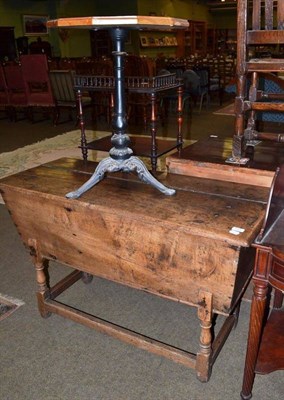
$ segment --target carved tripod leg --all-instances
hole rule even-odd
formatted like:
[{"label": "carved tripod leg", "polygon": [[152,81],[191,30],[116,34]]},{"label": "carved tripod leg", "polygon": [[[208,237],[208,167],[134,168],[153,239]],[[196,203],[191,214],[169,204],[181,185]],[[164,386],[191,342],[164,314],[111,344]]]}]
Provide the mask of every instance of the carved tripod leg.
[{"label": "carved tripod leg", "polygon": [[146,183],[151,185],[161,192],[166,195],[173,195],[176,193],[175,189],[172,189],[165,186],[161,183],[152,175],[150,173],[147,169],[145,165],[138,157],[134,156],[133,156],[124,162],[124,171],[135,171],[135,169],[140,180]]},{"label": "carved tripod leg", "polygon": [[129,158],[123,161],[112,159],[112,157],[108,157],[100,161],[95,171],[89,180],[83,184],[80,188],[75,191],[67,193],[66,196],[67,198],[76,199],[103,179],[106,172],[116,172],[120,171],[127,172],[136,171],[140,179],[144,182],[153,186],[161,192],[166,195],[173,195],[177,192],[174,189],[168,188],[158,181],[154,176],[150,174],[145,165],[138,157],[132,156]]},{"label": "carved tripod leg", "polygon": [[47,282],[47,277],[45,271],[47,264],[47,260],[42,257],[40,253],[38,244],[36,239],[29,239],[28,244],[31,252],[30,253],[33,258],[33,261],[35,266],[37,283],[38,285],[37,298],[38,302],[38,306],[41,316],[45,318],[49,317],[52,314],[46,310],[44,303],[46,299],[50,297],[49,288]]},{"label": "carved tripod leg", "polygon": [[209,380],[211,372],[211,360],[210,358],[212,350],[211,351],[212,339],[211,329],[212,325],[212,293],[205,292],[201,291],[199,294],[199,298],[198,317],[200,320],[201,331],[200,338],[199,351],[197,352],[196,367],[197,377],[200,381],[205,382]]},{"label": "carved tripod leg", "polygon": [[101,160],[90,179],[86,182],[79,188],[76,191],[70,192],[65,195],[67,198],[76,199],[78,198],[84,193],[90,189],[103,179],[106,172],[114,172],[119,171],[118,163],[110,157],[104,158],[106,159]]}]

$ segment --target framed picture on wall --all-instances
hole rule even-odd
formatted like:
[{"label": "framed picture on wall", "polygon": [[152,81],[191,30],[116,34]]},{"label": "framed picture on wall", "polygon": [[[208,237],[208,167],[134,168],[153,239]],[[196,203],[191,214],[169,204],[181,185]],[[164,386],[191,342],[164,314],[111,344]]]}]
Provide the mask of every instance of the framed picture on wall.
[{"label": "framed picture on wall", "polygon": [[142,47],[144,47],[148,46],[148,40],[146,36],[140,36],[140,42]]},{"label": "framed picture on wall", "polygon": [[46,24],[49,18],[47,15],[23,15],[23,29],[24,35],[29,36],[33,36],[46,35],[48,34],[48,30]]}]

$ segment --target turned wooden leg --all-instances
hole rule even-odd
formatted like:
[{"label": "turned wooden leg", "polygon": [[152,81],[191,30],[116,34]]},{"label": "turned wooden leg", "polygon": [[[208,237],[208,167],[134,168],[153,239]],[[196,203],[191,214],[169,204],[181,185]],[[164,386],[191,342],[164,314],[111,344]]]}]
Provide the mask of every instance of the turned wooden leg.
[{"label": "turned wooden leg", "polygon": [[79,119],[79,122],[81,134],[81,143],[80,148],[81,146],[82,156],[84,161],[87,162],[88,156],[88,152],[87,141],[85,131],[85,123],[83,115],[82,96],[82,94],[80,90],[78,90],[76,96],[78,107],[78,114],[77,118]]},{"label": "turned wooden leg", "polygon": [[82,274],[82,278],[81,278],[83,282],[83,283],[88,284],[93,280],[93,275],[89,274],[90,273],[83,272]]},{"label": "turned wooden leg", "polygon": [[157,166],[157,149],[156,128],[156,124],[157,120],[156,111],[156,97],[155,92],[151,93],[151,123],[150,121],[151,129],[151,165],[152,171],[156,172]]},{"label": "turned wooden leg", "polygon": [[210,358],[212,350],[212,336],[211,332],[212,322],[212,293],[200,291],[199,298],[198,317],[200,320],[201,331],[200,338],[199,351],[197,352],[196,365],[196,369],[197,377],[200,381],[205,382],[209,380],[211,372],[211,367]]},{"label": "turned wooden leg", "polygon": [[250,399],[252,396],[252,389],[255,376],[255,369],[261,336],[261,334],[266,305],[267,298],[268,286],[267,282],[257,282],[255,279],[254,284],[254,289],[251,307],[250,322],[247,346],[246,358],[244,371],[243,384],[241,395],[241,399],[246,400]]},{"label": "turned wooden leg", "polygon": [[32,257],[35,266],[37,283],[38,285],[37,298],[38,302],[38,306],[41,316],[45,318],[49,317],[52,314],[48,311],[47,311],[44,303],[46,299],[50,297],[49,288],[47,284],[47,277],[45,271],[47,264],[47,260],[42,257],[40,253],[38,244],[36,239],[29,239],[28,244],[30,249],[30,253]]},{"label": "turned wooden leg", "polygon": [[242,157],[244,146],[244,129],[245,121],[244,102],[246,91],[246,76],[244,70],[240,71],[237,71],[237,92],[235,100],[235,134],[233,135],[233,139],[232,154],[233,158],[238,159]]},{"label": "turned wooden leg", "polygon": [[[248,120],[247,127],[244,132],[245,138],[247,140],[252,140],[255,138],[256,130],[256,115],[257,115],[255,110],[251,110],[250,113]],[[257,72],[253,72],[251,85],[249,91],[249,99],[252,103],[253,102],[257,101],[257,96],[259,80]]]},{"label": "turned wooden leg", "polygon": [[183,139],[182,134],[183,113],[183,109],[182,105],[183,99],[183,88],[184,87],[180,86],[177,91],[178,96],[177,109],[177,116],[178,126],[177,139],[178,151],[180,152],[182,148]]}]

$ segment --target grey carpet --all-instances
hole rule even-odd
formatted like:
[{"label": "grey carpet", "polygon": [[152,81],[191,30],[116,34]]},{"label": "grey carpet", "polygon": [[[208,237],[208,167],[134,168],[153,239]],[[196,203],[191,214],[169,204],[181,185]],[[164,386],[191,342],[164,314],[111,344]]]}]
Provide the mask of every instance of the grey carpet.
[{"label": "grey carpet", "polygon": [[[123,343],[117,340],[58,316],[54,315],[47,319],[40,318],[37,308],[35,293],[36,287],[34,269],[28,252],[24,247],[7,211],[3,205],[0,208],[0,292],[23,300],[26,304],[0,323],[0,400],[7,400],[230,400],[239,399],[244,364],[250,303],[244,302],[242,306],[238,326],[230,335],[213,368],[211,379],[208,383],[201,383],[196,379],[194,371],[183,366]],[[85,285],[80,281],[61,296],[64,300],[85,310],[161,340],[195,351],[198,342],[199,324],[196,315],[196,309],[162,299],[100,279],[94,279],[91,284]],[[253,400],[279,400],[283,398],[284,378],[283,370],[269,375],[256,377],[253,393]],[[50,267],[51,283],[67,273],[67,268],[54,263]]]}]

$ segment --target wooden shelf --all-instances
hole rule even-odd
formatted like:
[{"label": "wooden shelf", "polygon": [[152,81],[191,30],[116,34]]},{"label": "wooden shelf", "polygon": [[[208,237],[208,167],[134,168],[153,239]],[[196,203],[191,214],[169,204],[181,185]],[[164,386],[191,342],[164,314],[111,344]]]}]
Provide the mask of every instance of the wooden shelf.
[{"label": "wooden shelf", "polygon": [[265,326],[262,338],[255,371],[256,373],[267,374],[277,370],[283,369],[284,363],[284,355],[283,346],[283,336],[284,314],[284,309],[273,309]]},{"label": "wooden shelf", "polygon": [[178,32],[177,35],[179,49],[178,50],[178,56],[181,57],[187,56],[195,54],[201,54],[206,53],[207,43],[207,25],[205,21],[195,21],[189,20],[189,26],[186,30]]},{"label": "wooden shelf", "polygon": [[[133,135],[135,136],[131,136],[131,146],[134,155],[139,156],[151,158],[152,157],[157,158],[175,149],[179,146],[176,139],[169,140],[161,139],[156,139],[157,145],[157,154],[152,154],[151,150],[151,146],[152,140],[150,136],[148,137],[137,136]],[[88,143],[87,148],[91,150],[95,150],[100,151],[109,152],[112,146],[111,141],[111,134],[110,136],[104,137]]]},{"label": "wooden shelf", "polygon": [[168,32],[146,32],[140,33],[139,38],[140,36],[140,43],[141,47],[146,48],[168,47],[175,47],[178,45],[177,38],[174,32],[170,32],[166,31]]}]

